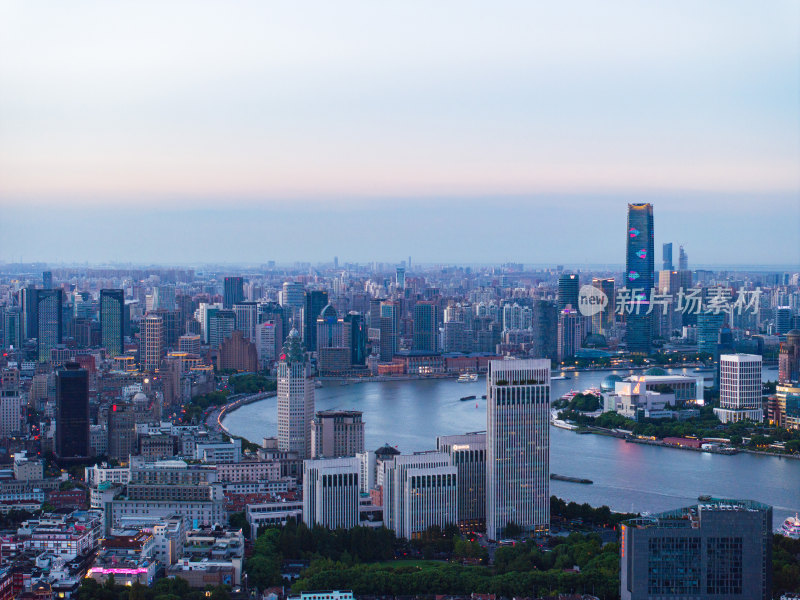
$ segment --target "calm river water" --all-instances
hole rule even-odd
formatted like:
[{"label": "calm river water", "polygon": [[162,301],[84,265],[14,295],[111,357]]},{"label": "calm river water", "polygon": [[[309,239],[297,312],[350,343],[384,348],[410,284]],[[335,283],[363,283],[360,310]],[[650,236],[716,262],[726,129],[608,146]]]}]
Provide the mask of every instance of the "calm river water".
[{"label": "calm river water", "polygon": [[[592,479],[593,486],[551,481],[551,493],[568,500],[608,506],[617,511],[654,512],[675,508],[696,502],[698,495],[754,499],[774,505],[774,525],[778,527],[786,517],[800,511],[800,460],[747,454],[727,456],[627,443],[618,439],[595,435],[582,435],[551,427],[551,472]],[[435,436],[482,430],[486,428],[485,401],[479,398],[486,392],[484,378],[477,382],[464,384],[449,380],[420,380],[366,383],[347,385],[330,384],[316,390],[316,410],[337,408],[363,410],[367,448],[375,449],[387,442],[406,453],[435,448]],[[271,398],[241,408],[227,415],[223,423],[231,432],[258,443],[266,436],[275,436],[277,431],[276,398]],[[600,382],[610,371],[571,373],[571,380],[553,380],[551,398],[557,398],[568,391],[599,387]],[[777,372],[765,369],[764,380],[777,380]],[[460,402],[460,397],[477,395],[477,400]]]}]

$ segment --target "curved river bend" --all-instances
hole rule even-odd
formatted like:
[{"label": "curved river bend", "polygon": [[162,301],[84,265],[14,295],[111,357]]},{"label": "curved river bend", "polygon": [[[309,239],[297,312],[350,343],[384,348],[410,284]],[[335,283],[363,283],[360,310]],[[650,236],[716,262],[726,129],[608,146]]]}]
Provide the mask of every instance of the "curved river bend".
[{"label": "curved river bend", "polygon": [[[618,511],[656,512],[696,503],[698,495],[755,499],[774,506],[774,526],[779,526],[786,517],[800,511],[800,460],[742,453],[728,456],[628,443],[618,439],[595,435],[582,435],[551,427],[551,472],[594,480],[593,486],[551,481],[551,493],[568,500],[599,505],[605,504]],[[354,409],[364,411],[366,448],[375,449],[386,442],[406,453],[435,448],[435,436],[485,430],[485,382],[482,377],[478,382],[464,384],[449,380],[420,380],[364,383],[348,385],[331,384],[316,390],[316,409]],[[224,424],[231,432],[258,443],[265,437],[277,435],[277,400],[273,397],[235,410],[225,417]],[[551,397],[557,398],[568,391],[597,387],[608,371],[573,373],[571,380],[553,380]],[[475,394],[478,400],[460,402],[460,397]],[[765,371],[764,380],[777,379],[776,373]]]}]

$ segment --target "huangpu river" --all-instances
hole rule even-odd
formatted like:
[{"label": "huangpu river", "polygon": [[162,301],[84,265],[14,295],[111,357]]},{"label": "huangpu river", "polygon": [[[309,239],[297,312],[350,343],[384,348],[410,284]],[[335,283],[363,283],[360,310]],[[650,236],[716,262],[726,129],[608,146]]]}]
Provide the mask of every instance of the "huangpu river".
[{"label": "huangpu river", "polygon": [[[581,435],[551,426],[551,472],[594,480],[592,486],[551,480],[551,493],[567,500],[608,506],[617,511],[654,513],[696,503],[699,495],[752,499],[774,506],[774,526],[779,526],[785,518],[800,511],[800,460],[743,453],[729,456],[629,443],[619,439],[596,435]],[[477,383],[457,383],[454,379],[375,382],[344,385],[329,383],[316,390],[316,409],[355,409],[363,412],[367,449],[375,449],[387,443],[405,452],[434,449],[436,436],[486,430],[485,377],[481,377]],[[256,442],[277,434],[277,406],[274,397],[241,408],[226,415],[224,424],[232,433]],[[552,380],[551,398],[555,399],[567,392],[597,387],[611,371],[568,373],[570,380]],[[777,380],[777,371],[764,369],[764,380]],[[689,369],[672,372],[711,377],[712,373],[695,373]],[[460,401],[461,396],[476,395],[476,400]],[[627,377],[629,371],[612,371]]]}]

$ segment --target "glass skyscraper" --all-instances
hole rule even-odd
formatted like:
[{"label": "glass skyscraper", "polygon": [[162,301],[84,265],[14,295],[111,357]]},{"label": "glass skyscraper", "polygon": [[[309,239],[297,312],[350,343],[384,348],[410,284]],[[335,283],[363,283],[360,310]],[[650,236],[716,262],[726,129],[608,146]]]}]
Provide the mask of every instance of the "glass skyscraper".
[{"label": "glass skyscraper", "polygon": [[627,242],[625,284],[631,293],[632,311],[625,310],[626,318],[626,338],[628,351],[638,354],[649,354],[652,342],[652,318],[648,313],[650,293],[654,285],[654,243],[653,210],[652,204],[628,204]]},{"label": "glass skyscraper", "polygon": [[101,344],[106,350],[107,356],[112,358],[121,355],[123,351],[124,323],[124,314],[125,306],[123,289],[102,289],[100,295]]}]

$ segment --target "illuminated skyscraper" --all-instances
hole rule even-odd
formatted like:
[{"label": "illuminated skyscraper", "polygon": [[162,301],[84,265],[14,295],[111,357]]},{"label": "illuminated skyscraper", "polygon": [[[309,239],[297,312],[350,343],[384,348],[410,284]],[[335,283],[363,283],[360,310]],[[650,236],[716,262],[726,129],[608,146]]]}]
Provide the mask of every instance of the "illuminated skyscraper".
[{"label": "illuminated skyscraper", "polygon": [[300,335],[296,329],[291,329],[279,358],[277,384],[278,412],[278,449],[284,452],[296,452],[300,459],[311,458],[311,422],[314,416],[315,404],[315,388]]},{"label": "illuminated skyscraper", "polygon": [[110,358],[123,354],[124,325],[124,314],[125,306],[123,289],[102,289],[100,293],[100,307],[101,345],[106,349],[106,354]]},{"label": "illuminated skyscraper", "polygon": [[631,293],[632,311],[626,317],[626,341],[629,352],[639,354],[650,354],[652,342],[652,315],[648,314],[650,293],[654,285],[654,251],[653,206],[649,204],[628,204],[627,243],[625,285]]},{"label": "illuminated skyscraper", "polygon": [[545,532],[549,530],[550,515],[549,484],[549,451],[550,359],[526,359],[520,360],[490,361],[487,375],[486,502],[487,535],[491,539],[499,539],[508,523],[514,523],[527,532]]}]

